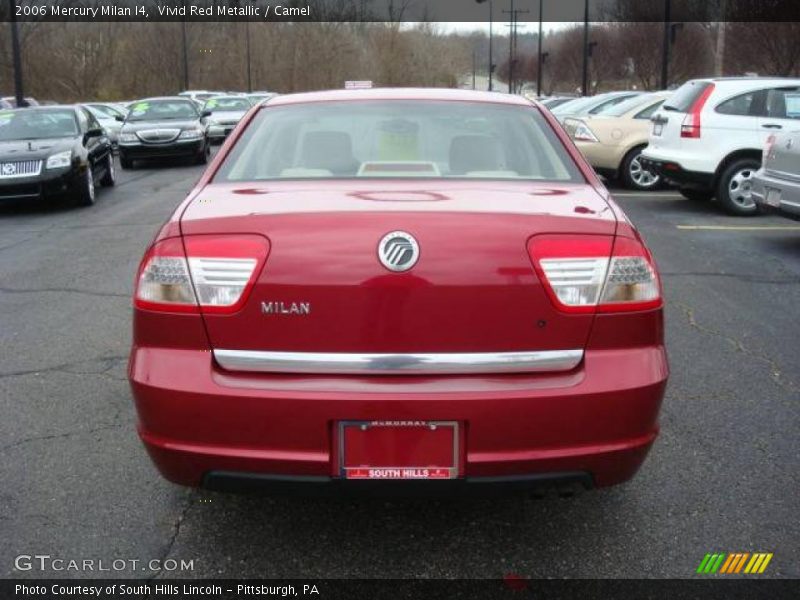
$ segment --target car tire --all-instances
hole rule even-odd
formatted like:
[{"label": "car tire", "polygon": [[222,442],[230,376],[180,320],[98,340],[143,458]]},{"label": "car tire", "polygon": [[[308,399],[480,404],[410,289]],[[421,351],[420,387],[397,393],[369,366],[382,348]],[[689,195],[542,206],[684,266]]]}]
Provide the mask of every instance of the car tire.
[{"label": "car tire", "polygon": [[132,160],[121,153],[120,154],[119,156],[120,160],[120,165],[122,169],[133,169],[133,162]]},{"label": "car tire", "polygon": [[689,200],[700,202],[706,201],[710,201],[713,197],[712,191],[689,188],[680,188],[679,193],[685,198]]},{"label": "car tire", "polygon": [[107,159],[106,172],[100,182],[102,186],[107,187],[111,187],[115,185],[115,163],[114,158],[112,153],[108,153]]},{"label": "car tire", "polygon": [[207,164],[209,159],[210,153],[210,144],[206,143],[202,152],[195,160],[195,164],[202,165]]},{"label": "car tire", "polygon": [[725,168],[720,177],[718,183],[716,197],[726,212],[738,216],[752,216],[758,214],[759,210],[751,196],[752,178],[755,173],[760,167],[760,160],[753,158],[744,158],[735,160]]},{"label": "car tire", "polygon": [[629,151],[622,160],[620,171],[621,178],[625,187],[632,190],[647,191],[657,189],[661,184],[661,180],[660,176],[644,169],[639,161],[642,151],[646,146],[639,146]]},{"label": "car tire", "polygon": [[91,206],[95,204],[96,196],[96,191],[94,181],[94,177],[90,164],[84,172],[84,175],[79,179],[81,179],[77,184],[77,188],[75,194],[75,201],[78,206]]}]

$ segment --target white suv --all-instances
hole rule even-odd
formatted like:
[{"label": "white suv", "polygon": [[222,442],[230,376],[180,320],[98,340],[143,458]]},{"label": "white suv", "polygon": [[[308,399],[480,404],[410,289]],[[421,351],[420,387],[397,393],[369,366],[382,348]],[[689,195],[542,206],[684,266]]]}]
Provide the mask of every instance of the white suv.
[{"label": "white suv", "polygon": [[640,161],[644,167],[661,175],[665,180],[678,186],[682,194],[689,199],[707,200],[715,196],[724,209],[735,215],[753,215],[758,210],[750,195],[751,179],[760,166],[763,146],[771,133],[800,129],[800,79],[776,78],[718,78],[691,80],[679,88],[652,117],[652,127],[648,145],[643,152]]}]

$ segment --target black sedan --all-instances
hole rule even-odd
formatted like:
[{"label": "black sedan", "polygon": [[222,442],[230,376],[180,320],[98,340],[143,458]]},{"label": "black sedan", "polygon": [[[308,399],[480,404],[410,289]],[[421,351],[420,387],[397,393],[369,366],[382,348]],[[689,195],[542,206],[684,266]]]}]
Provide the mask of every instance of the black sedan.
[{"label": "black sedan", "polygon": [[201,112],[195,103],[187,98],[179,97],[148,98],[133,103],[124,121],[118,137],[120,164],[124,169],[133,168],[135,160],[182,158],[192,159],[196,164],[206,164],[210,155],[210,147],[206,128],[200,119],[210,114]]},{"label": "black sedan", "polygon": [[115,177],[111,141],[95,118],[83,108],[74,106],[48,106],[6,110],[0,110],[0,200],[29,200],[43,198],[69,197],[81,206],[95,203],[95,185],[114,186]]}]

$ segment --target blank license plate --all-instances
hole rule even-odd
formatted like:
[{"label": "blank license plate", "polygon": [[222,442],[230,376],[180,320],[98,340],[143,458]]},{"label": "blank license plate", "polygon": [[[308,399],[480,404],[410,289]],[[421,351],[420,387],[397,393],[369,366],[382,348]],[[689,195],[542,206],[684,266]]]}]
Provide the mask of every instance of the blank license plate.
[{"label": "blank license plate", "polygon": [[446,421],[363,421],[363,422],[339,422],[340,458],[341,475],[348,479],[394,479],[398,480],[417,479],[453,479],[459,476],[459,423]]},{"label": "blank license plate", "polygon": [[779,207],[781,202],[781,190],[772,188],[767,188],[766,192],[766,204],[773,207]]}]

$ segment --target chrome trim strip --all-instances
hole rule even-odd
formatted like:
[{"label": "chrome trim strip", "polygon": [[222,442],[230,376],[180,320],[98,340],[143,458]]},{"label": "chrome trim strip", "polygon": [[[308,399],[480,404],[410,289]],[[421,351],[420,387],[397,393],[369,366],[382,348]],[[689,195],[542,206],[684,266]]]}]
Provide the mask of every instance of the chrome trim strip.
[{"label": "chrome trim strip", "polygon": [[513,373],[559,371],[570,370],[578,365],[583,357],[583,349],[565,350],[477,353],[373,354],[349,353],[317,353],[250,351],[215,349],[213,353],[216,360],[222,368],[233,371],[322,374],[462,374]]}]

